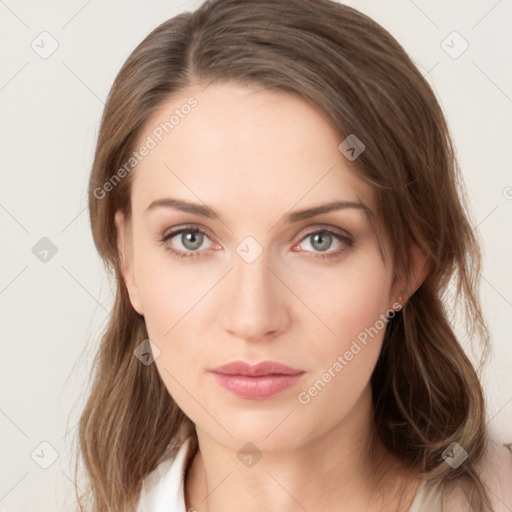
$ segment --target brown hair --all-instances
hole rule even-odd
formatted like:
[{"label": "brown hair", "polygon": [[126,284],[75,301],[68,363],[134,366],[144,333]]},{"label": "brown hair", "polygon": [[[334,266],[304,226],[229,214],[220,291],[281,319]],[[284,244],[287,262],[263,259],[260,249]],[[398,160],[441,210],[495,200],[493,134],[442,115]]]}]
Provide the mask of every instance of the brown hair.
[{"label": "brown hair", "polygon": [[[429,271],[425,281],[388,325],[381,355],[371,379],[375,409],[374,430],[378,440],[409,467],[429,481],[466,483],[476,510],[490,503],[478,472],[486,441],[484,398],[477,374],[453,332],[450,309],[454,304],[463,305],[469,333],[488,345],[488,335],[478,302],[477,279],[480,266],[479,246],[467,216],[458,165],[445,118],[430,86],[397,41],[377,23],[353,8],[326,0],[210,0],[193,12],[180,14],[158,26],[132,52],[116,78],[104,110],[89,186],[89,209],[94,242],[116,284],[115,304],[95,360],[93,387],[79,423],[79,449],[87,472],[88,489],[99,511],[134,510],[144,477],[173,452],[180,428],[191,423],[170,396],[154,364],[145,367],[134,356],[134,350],[148,335],[143,318],[133,309],[128,296],[119,260],[114,215],[119,208],[130,216],[130,185],[134,173],[119,173],[135,149],[134,144],[149,116],[175,93],[194,85],[229,81],[297,94],[320,111],[342,139],[354,133],[367,147],[357,160],[358,173],[374,187],[379,227],[391,247],[396,276],[406,280],[410,278],[412,241],[426,254]],[[456,470],[443,460],[442,452],[455,441],[470,455]],[[448,297],[449,285],[453,284],[454,297]]]}]

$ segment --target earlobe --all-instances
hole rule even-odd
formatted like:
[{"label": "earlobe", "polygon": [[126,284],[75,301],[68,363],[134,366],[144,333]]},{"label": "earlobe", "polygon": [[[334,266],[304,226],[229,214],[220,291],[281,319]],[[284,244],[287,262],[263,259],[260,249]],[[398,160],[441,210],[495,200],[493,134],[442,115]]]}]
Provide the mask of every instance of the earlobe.
[{"label": "earlobe", "polygon": [[407,297],[409,297],[415,293],[418,288],[422,285],[426,278],[429,272],[429,269],[427,263],[427,257],[414,242],[411,249],[411,281],[407,290],[408,294]]},{"label": "earlobe", "polygon": [[115,221],[117,236],[117,243],[120,265],[131,304],[138,314],[143,315],[143,311],[135,279],[133,264],[133,248],[131,238],[131,225],[127,221],[123,211],[118,210],[115,215]]},{"label": "earlobe", "polygon": [[407,284],[403,279],[398,279],[394,287],[395,297],[399,296],[398,302],[399,302],[402,308],[425,280],[429,272],[429,268],[427,264],[427,260],[426,256],[416,244],[412,242],[409,278]]}]

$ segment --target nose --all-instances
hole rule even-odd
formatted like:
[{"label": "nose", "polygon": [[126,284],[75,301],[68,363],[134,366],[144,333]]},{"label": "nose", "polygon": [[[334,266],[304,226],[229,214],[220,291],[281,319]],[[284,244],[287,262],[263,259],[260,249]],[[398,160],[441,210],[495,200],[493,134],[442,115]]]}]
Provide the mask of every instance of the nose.
[{"label": "nose", "polygon": [[272,339],[287,329],[290,321],[290,314],[287,303],[286,289],[276,276],[275,271],[270,269],[265,251],[255,262],[248,263],[241,258],[237,258],[228,278],[226,299],[221,307],[221,311],[223,328],[233,336],[247,341],[254,342]]}]

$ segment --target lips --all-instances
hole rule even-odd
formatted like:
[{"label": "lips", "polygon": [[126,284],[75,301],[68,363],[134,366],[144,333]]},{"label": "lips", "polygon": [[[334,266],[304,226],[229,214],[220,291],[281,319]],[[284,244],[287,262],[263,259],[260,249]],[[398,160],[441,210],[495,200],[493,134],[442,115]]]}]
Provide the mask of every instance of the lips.
[{"label": "lips", "polygon": [[262,362],[255,365],[251,365],[242,361],[237,361],[217,367],[211,370],[218,384],[240,398],[258,400],[269,398],[278,394],[286,389],[296,385],[306,372],[277,362],[269,361]]},{"label": "lips", "polygon": [[303,373],[304,370],[294,368],[278,362],[270,361],[265,361],[254,365],[241,361],[236,361],[217,367],[211,370],[212,372],[220,374],[229,375],[259,376],[270,375],[297,375]]}]

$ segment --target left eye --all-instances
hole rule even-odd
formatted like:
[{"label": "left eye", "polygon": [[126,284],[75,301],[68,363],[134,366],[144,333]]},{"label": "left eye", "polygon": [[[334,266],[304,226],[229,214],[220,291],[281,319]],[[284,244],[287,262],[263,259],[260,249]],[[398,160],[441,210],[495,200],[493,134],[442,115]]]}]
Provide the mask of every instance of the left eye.
[{"label": "left eye", "polygon": [[[307,234],[299,244],[295,244],[294,249],[302,244],[309,239],[308,243],[312,250],[306,248],[306,251],[315,253],[315,257],[325,258],[338,255],[348,249],[352,244],[352,239],[348,236],[337,233],[330,230],[324,229]],[[334,241],[338,242],[333,251],[328,252],[332,247]]]},{"label": "left eye", "polygon": [[334,236],[329,232],[318,232],[306,236],[305,240],[309,239],[311,240],[310,245],[314,247],[317,251],[323,252],[331,248]]}]

